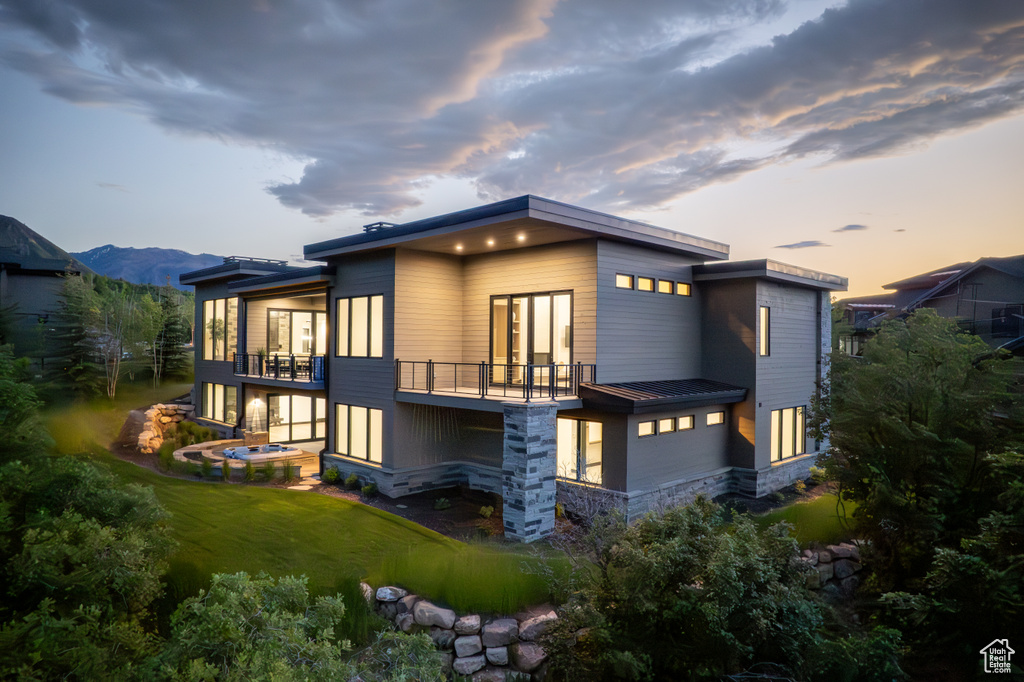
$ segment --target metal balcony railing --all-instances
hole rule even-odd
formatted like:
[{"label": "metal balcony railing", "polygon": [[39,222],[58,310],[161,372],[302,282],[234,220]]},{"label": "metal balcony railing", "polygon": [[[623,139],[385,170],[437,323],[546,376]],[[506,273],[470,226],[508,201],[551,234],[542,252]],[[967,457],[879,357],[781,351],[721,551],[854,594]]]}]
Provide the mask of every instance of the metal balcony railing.
[{"label": "metal balcony railing", "polygon": [[473,395],[481,397],[507,397],[531,399],[549,398],[577,395],[580,383],[596,381],[596,366],[591,364],[531,364],[455,363],[427,361],[409,361],[395,360],[395,390],[406,390]]},{"label": "metal balcony railing", "polygon": [[299,382],[324,383],[325,369],[324,355],[303,355],[299,354],[277,355],[262,355],[247,353],[236,353],[234,357],[234,374],[238,376],[265,378]]}]

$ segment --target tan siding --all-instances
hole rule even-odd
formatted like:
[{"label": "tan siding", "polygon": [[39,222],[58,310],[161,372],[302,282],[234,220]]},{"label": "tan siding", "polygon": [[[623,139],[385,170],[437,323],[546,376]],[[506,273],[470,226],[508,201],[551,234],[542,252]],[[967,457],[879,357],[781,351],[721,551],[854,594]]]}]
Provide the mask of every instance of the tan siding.
[{"label": "tan siding", "polygon": [[396,255],[395,304],[394,324],[395,332],[395,358],[408,361],[462,362],[462,346],[463,280],[461,259],[457,257],[411,250],[399,250]]},{"label": "tan siding", "polygon": [[464,260],[463,340],[463,362],[474,363],[489,360],[490,340],[490,295],[537,293],[568,290],[573,292],[573,362],[591,363],[595,362],[596,272],[596,250],[594,241],[590,240],[469,257]]}]

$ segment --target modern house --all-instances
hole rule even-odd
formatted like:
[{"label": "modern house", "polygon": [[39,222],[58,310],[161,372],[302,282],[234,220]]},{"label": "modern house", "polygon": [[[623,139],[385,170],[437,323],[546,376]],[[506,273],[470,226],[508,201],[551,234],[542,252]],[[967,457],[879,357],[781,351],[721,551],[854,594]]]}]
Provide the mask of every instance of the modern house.
[{"label": "modern house", "polygon": [[920,308],[931,308],[941,316],[957,320],[961,328],[980,337],[992,348],[1004,348],[1019,355],[1024,354],[1024,255],[997,258],[989,257],[972,262],[959,263],[884,285],[891,293],[882,295],[847,299],[837,302],[844,310],[844,320],[853,327],[852,332],[840,340],[850,354],[859,355],[859,347],[881,322],[892,317],[908,314]]},{"label": "modern house", "polygon": [[522,197],[400,225],[374,223],[361,233],[305,246],[305,259],[324,264],[296,269],[281,262],[231,258],[221,265],[181,275],[181,284],[196,286],[196,398],[205,423],[236,434],[268,431],[270,440],[302,443],[321,452],[321,465],[373,481],[391,497],[459,484],[503,495],[506,535],[531,541],[552,529],[556,491],[577,486],[602,489],[636,515],[658,502],[737,491],[758,497],[804,477],[822,445],[807,437],[804,413],[824,374],[830,339],[830,292],[846,289],[847,279],[768,260],[729,262],[725,244],[533,196]]}]

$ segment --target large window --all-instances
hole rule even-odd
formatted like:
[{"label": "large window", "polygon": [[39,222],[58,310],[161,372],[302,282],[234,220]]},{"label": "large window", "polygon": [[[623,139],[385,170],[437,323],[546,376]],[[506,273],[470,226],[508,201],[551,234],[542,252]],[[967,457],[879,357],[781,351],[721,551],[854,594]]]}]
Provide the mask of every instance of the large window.
[{"label": "large window", "polygon": [[351,357],[383,357],[383,295],[343,298],[337,299],[337,355]]},{"label": "large window", "polygon": [[600,485],[602,481],[603,429],[601,422],[557,418],[557,476]]},{"label": "large window", "polygon": [[270,394],[268,400],[269,438],[276,442],[289,442],[319,439],[326,437],[326,403],[324,399],[301,395],[282,395]]},{"label": "large window", "polygon": [[238,302],[237,298],[206,300],[203,305],[203,360],[231,360],[231,354],[237,347],[237,324]]},{"label": "large window", "polygon": [[339,454],[378,463],[382,462],[382,410],[357,406],[336,404],[335,450]]},{"label": "large window", "polygon": [[237,423],[237,388],[233,386],[228,386],[212,383],[203,383],[203,394],[202,417],[208,419],[231,424]]},{"label": "large window", "polygon": [[760,356],[770,356],[770,308],[767,306],[760,306],[759,352]]},{"label": "large window", "polygon": [[270,309],[268,314],[267,348],[271,354],[316,355],[326,353],[326,315],[320,312]]},{"label": "large window", "polygon": [[798,455],[805,454],[805,440],[806,436],[805,419],[805,411],[803,406],[774,410],[771,414],[771,461],[777,461]]}]

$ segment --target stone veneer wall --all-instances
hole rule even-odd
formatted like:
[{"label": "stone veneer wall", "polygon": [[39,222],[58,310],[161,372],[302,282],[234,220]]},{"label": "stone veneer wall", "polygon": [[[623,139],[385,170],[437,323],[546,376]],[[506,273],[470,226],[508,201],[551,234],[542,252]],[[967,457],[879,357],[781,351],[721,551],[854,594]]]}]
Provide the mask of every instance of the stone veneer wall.
[{"label": "stone veneer wall", "polygon": [[504,423],[502,476],[503,520],[506,538],[529,542],[545,537],[554,531],[556,495],[556,415],[558,406],[556,402],[527,403],[504,403]]},{"label": "stone veneer wall", "polygon": [[501,470],[496,467],[459,461],[417,466],[395,470],[369,464],[363,461],[332,455],[325,454],[322,459],[324,469],[329,468],[336,468],[345,475],[355,473],[362,479],[375,482],[380,492],[392,498],[437,489],[449,488],[460,485],[466,485],[472,489],[501,494],[502,490]]}]

